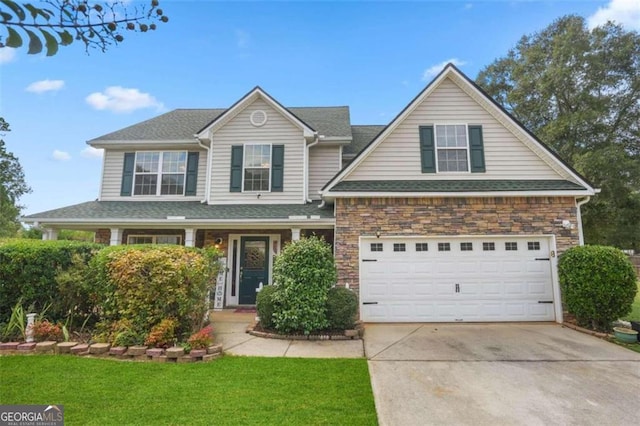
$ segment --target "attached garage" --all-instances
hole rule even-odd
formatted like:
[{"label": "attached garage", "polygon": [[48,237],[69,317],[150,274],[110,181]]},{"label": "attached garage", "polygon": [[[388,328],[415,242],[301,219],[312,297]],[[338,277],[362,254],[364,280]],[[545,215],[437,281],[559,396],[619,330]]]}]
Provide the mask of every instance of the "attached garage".
[{"label": "attached garage", "polygon": [[525,236],[409,237],[360,237],[360,310],[364,322],[475,322],[510,321],[554,321],[561,316],[558,290],[554,272],[555,258],[555,246],[553,236]]}]

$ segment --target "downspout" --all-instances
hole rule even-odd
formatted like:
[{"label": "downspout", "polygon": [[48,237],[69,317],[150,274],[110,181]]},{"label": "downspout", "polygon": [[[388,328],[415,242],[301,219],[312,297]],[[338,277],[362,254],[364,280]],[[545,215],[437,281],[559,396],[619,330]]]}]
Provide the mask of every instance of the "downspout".
[{"label": "downspout", "polygon": [[310,148],[316,145],[320,142],[320,138],[317,132],[314,135],[314,141],[310,144],[306,146],[304,164],[305,168],[304,179],[304,184],[303,182],[304,187],[303,196],[306,203],[312,203],[312,201],[309,197],[309,190],[308,185],[310,180],[309,177],[309,164]]},{"label": "downspout", "polygon": [[[210,192],[210,188],[211,182],[210,183],[211,171],[211,149],[202,143],[200,139],[196,136],[197,141],[199,146],[207,151],[207,161],[206,172],[205,190],[204,199],[200,201],[202,204],[209,203]],[[210,137],[210,142],[212,145],[212,140]]]},{"label": "downspout", "polygon": [[582,246],[584,245],[584,238],[582,225],[581,210],[581,206],[589,202],[591,197],[590,196],[586,196],[586,197],[579,201],[576,198],[577,216],[577,223],[579,234],[579,245]]}]

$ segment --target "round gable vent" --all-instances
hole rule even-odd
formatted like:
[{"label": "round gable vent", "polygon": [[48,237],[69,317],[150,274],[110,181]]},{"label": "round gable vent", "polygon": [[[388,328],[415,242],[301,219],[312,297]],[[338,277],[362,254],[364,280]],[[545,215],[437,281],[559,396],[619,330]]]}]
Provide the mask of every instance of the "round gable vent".
[{"label": "round gable vent", "polygon": [[259,127],[264,125],[267,121],[267,115],[265,111],[261,110],[256,110],[251,113],[250,117],[250,121],[253,126]]}]

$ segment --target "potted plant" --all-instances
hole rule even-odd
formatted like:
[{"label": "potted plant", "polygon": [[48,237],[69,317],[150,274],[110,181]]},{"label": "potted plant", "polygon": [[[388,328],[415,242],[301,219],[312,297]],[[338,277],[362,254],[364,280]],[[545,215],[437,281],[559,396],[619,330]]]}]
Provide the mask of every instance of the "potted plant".
[{"label": "potted plant", "polygon": [[619,327],[614,327],[614,335],[616,339],[622,342],[627,343],[636,343],[638,340],[638,331],[629,328]]}]

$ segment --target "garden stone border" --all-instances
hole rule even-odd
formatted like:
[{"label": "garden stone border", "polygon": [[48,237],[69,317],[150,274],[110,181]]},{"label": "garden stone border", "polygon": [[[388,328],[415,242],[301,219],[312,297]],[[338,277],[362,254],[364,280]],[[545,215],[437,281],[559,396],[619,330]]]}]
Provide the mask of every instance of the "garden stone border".
[{"label": "garden stone border", "polygon": [[165,363],[209,362],[222,356],[223,348],[221,344],[212,345],[202,350],[194,349],[187,355],[182,347],[173,347],[165,349],[159,348],[148,348],[144,346],[136,346],[128,347],[120,346],[114,347],[106,343],[99,343],[87,344],[75,342],[65,342],[45,341],[36,343],[14,342],[0,343],[0,356],[19,354],[23,355],[38,354],[69,354],[77,356],[84,356],[122,360],[137,361],[147,361]]},{"label": "garden stone border", "polygon": [[280,334],[263,331],[257,331],[255,329],[259,323],[251,323],[247,328],[245,332],[253,336],[270,339],[287,340],[301,340],[318,341],[361,340],[364,333],[364,327],[362,323],[357,323],[354,329],[345,330],[343,334],[311,334],[307,335],[301,334]]}]

